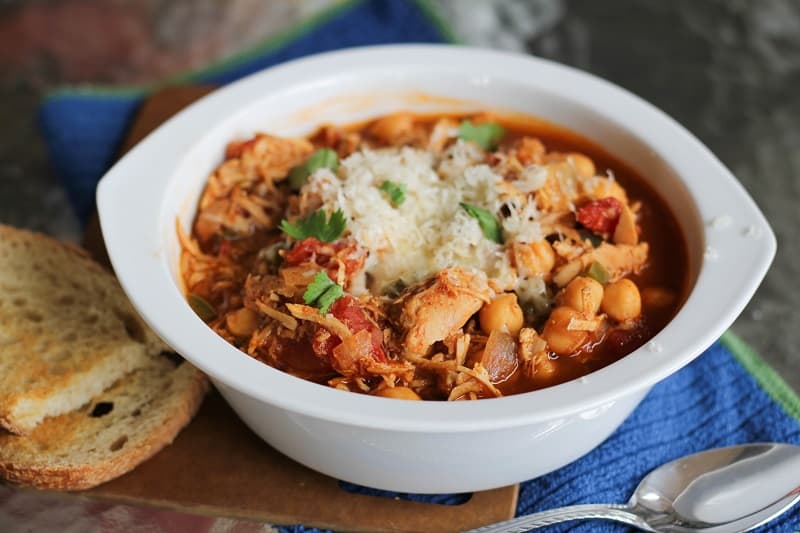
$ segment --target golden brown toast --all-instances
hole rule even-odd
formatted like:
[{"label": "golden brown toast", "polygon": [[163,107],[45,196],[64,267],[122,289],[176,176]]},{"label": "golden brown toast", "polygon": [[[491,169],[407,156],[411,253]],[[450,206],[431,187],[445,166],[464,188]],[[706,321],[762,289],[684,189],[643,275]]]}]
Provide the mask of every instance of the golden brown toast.
[{"label": "golden brown toast", "polygon": [[30,433],[43,419],[78,409],[130,372],[151,364],[153,357],[167,348],[136,314],[113,275],[91,260],[84,251],[43,235],[0,225],[0,427],[18,434]]}]

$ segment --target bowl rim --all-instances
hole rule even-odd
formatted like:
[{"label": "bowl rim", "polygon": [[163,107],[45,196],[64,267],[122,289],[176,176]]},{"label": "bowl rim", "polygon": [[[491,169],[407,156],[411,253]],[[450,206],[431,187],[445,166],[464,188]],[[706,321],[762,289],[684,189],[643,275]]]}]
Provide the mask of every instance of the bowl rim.
[{"label": "bowl rim", "polygon": [[[651,386],[678,370],[711,345],[743,310],[768,270],[776,251],[776,239],[766,219],[740,183],[701,142],[669,116],[637,96],[609,82],[573,68],[531,56],[457,45],[387,45],[347,49],[305,57],[258,72],[213,92],[172,117],[130,151],[105,174],[97,188],[97,204],[103,237],[114,269],[126,294],[147,323],[171,346],[212,378],[254,399],[299,414],[350,425],[397,431],[448,433],[512,427],[578,414],[586,416],[613,404],[615,399]],[[219,337],[195,315],[179,292],[165,263],[160,237],[163,227],[162,204],[183,153],[221,120],[269,90],[275,91],[334,77],[339,68],[368,74],[389,64],[410,68],[440,65],[472,72],[480,64],[482,79],[517,80],[562,93],[580,103],[587,93],[664,158],[687,187],[704,224],[702,239],[706,246],[695,285],[675,318],[647,344],[612,364],[579,379],[529,393],[473,402],[403,402],[341,391],[296,378],[249,357]],[[732,212],[737,220],[726,229],[715,223]],[[153,160],[172,178],[150,171]],[[719,260],[727,256],[738,258],[734,262]],[[684,177],[702,175],[702,180]]]}]

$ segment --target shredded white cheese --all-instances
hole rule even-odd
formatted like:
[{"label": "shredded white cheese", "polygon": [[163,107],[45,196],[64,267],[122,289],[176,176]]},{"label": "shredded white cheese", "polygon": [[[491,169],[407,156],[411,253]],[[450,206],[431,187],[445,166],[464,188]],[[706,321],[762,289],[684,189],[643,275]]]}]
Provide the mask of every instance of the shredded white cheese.
[{"label": "shredded white cheese", "polygon": [[[506,217],[497,217],[507,241],[533,242],[542,238],[533,201],[517,206],[501,194],[498,185],[503,179],[484,163],[485,154],[475,145],[458,141],[438,156],[428,151],[408,147],[358,151],[343,160],[336,175],[326,168],[315,172],[304,187],[303,194],[316,198],[326,211],[341,209],[347,218],[347,231],[362,246],[370,251],[366,266],[371,279],[371,289],[378,292],[398,280],[409,286],[443,269],[456,266],[482,271],[503,290],[517,289],[518,278],[505,246],[494,242],[485,236],[477,220],[469,215],[458,203],[463,202],[485,209],[496,215],[506,206]],[[406,187],[406,200],[395,208],[380,187],[386,179]]]},{"label": "shredded white cheese", "polygon": [[549,302],[548,298],[546,285],[543,279],[539,276],[532,277],[518,278],[515,289],[520,301],[533,306],[533,312],[537,315],[541,315],[547,310]]},{"label": "shredded white cheese", "polygon": [[534,202],[527,202],[521,207],[505,205],[509,207],[510,214],[502,220],[502,225],[507,241],[515,240],[522,243],[531,243],[544,239],[538,221],[539,213]]},{"label": "shredded white cheese", "polygon": [[544,186],[547,176],[547,170],[544,166],[532,165],[524,167],[520,174],[520,179],[513,181],[512,184],[516,189],[523,193],[528,193],[536,191]]}]

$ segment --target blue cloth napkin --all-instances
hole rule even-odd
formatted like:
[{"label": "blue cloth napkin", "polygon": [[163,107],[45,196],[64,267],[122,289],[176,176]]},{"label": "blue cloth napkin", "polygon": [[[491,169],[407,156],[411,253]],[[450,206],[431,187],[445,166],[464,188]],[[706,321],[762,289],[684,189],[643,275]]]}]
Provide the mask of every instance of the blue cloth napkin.
[{"label": "blue cloth napkin", "polygon": [[[690,365],[656,386],[632,415],[607,441],[583,458],[547,476],[520,484],[518,515],[568,505],[584,503],[626,502],[643,475],[664,462],[712,447],[759,441],[775,441],[800,444],[800,401],[779,377],[733,335],[728,334]],[[440,42],[452,40],[452,34],[435,18],[426,3],[401,0],[372,0],[346,3],[247,54],[200,72],[182,76],[171,81],[184,82],[225,83],[272,65],[307,54],[358,45],[405,42]],[[47,98],[41,109],[41,126],[55,169],[60,175],[77,212],[84,219],[92,210],[96,183],[111,164],[127,128],[148,88],[133,88],[110,90],[91,88],[58,91]],[[468,495],[428,496],[388,493],[343,483],[344,489],[362,493],[447,504],[462,503]],[[628,531],[625,526],[595,521],[552,526],[551,531]],[[800,531],[800,507],[760,530],[777,532]],[[286,532],[318,531],[297,525],[279,528]]]}]

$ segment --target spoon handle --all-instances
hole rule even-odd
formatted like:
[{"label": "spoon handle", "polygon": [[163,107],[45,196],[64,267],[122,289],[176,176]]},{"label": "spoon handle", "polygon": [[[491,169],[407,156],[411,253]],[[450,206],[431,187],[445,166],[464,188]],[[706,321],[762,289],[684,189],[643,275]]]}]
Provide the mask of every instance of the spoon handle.
[{"label": "spoon handle", "polygon": [[580,519],[603,519],[621,522],[648,531],[654,531],[642,518],[634,514],[627,505],[591,505],[577,505],[559,508],[518,517],[513,519],[470,530],[464,533],[523,533],[529,530],[562,522]]}]

